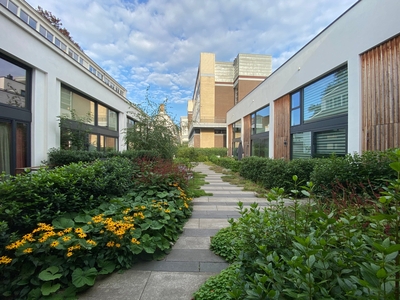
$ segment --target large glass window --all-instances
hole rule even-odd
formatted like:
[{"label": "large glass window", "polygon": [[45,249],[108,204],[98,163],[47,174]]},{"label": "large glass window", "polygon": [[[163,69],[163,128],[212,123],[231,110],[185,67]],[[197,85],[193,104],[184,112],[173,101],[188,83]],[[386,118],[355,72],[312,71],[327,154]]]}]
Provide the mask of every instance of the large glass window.
[{"label": "large glass window", "polygon": [[1,58],[0,59],[0,104],[8,105],[20,108],[26,108],[27,103],[26,100],[26,81],[27,71],[20,67]]},{"label": "large glass window", "polygon": [[348,111],[348,80],[347,67],[340,69],[329,75],[304,88],[304,107],[303,111],[304,117],[304,123],[315,121],[315,120],[345,113]]},{"label": "large glass window", "polygon": [[61,113],[62,115],[72,119],[77,119],[87,124],[94,125],[95,103],[63,87],[61,89]]},{"label": "large glass window", "polygon": [[30,163],[30,149],[28,148],[30,136],[30,124],[31,120],[30,107],[30,79],[31,70],[18,62],[10,58],[5,56],[0,53],[0,172],[4,172],[15,175],[16,169],[28,167]]},{"label": "large glass window", "polygon": [[311,132],[306,132],[302,133],[292,134],[292,157],[293,159],[300,158],[310,158],[312,154],[311,141]]},{"label": "large glass window", "polygon": [[0,173],[3,172],[10,174],[11,168],[11,147],[12,143],[11,138],[11,122],[4,122],[0,121]]},{"label": "large glass window", "polygon": [[241,135],[241,121],[237,121],[239,122],[234,123],[232,127],[233,129],[233,139],[240,139]]},{"label": "large glass window", "polygon": [[267,138],[263,138],[265,139],[258,139],[252,140],[251,151],[252,152],[251,155],[254,156],[265,157],[269,157],[269,139]]},{"label": "large glass window", "polygon": [[270,108],[271,107],[267,106],[253,114],[252,115],[252,134],[257,134],[267,132],[269,132],[270,116]]},{"label": "large glass window", "polygon": [[320,157],[327,157],[333,154],[333,153],[337,155],[342,156],[346,154],[346,129],[338,129],[336,130],[332,130],[320,132],[316,132],[314,135],[315,143],[316,147],[315,152],[315,156]]}]

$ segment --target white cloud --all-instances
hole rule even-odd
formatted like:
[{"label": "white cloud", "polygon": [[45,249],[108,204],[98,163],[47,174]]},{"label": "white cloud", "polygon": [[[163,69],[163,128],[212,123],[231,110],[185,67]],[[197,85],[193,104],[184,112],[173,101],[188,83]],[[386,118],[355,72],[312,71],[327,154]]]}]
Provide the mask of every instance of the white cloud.
[{"label": "white cloud", "polygon": [[214,52],[218,61],[231,61],[240,53],[250,53],[269,54],[273,56],[273,69],[277,68],[353,4],[357,0],[261,0],[253,1],[233,0],[227,1],[205,0],[152,0],[146,1],[130,0],[70,0],[67,5],[61,0],[27,0],[34,7],[41,6],[61,19],[63,24],[88,55],[128,90],[128,98],[134,102],[140,102],[146,95],[146,89],[150,86],[149,94],[159,102],[168,97],[171,111],[179,115],[186,115],[186,101],[192,97],[200,52]]}]

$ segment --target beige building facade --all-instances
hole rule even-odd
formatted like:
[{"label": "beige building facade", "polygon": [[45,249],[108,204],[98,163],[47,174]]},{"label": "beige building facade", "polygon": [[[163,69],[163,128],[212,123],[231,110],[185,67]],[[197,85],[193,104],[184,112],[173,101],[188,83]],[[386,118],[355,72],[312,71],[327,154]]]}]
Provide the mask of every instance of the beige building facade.
[{"label": "beige building facade", "polygon": [[193,99],[189,101],[188,106],[189,146],[199,148],[212,148],[227,147],[226,130],[226,114],[235,104],[239,102],[250,92],[262,82],[271,74],[272,68],[272,59],[270,55],[248,54],[240,54],[235,58],[233,62],[216,62],[214,53],[201,53],[197,76],[193,95]]}]

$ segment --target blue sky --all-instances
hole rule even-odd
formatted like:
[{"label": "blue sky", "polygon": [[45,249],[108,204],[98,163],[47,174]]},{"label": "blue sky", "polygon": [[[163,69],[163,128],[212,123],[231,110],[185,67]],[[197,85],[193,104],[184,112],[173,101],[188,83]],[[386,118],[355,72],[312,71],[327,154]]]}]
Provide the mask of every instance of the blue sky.
[{"label": "blue sky", "polygon": [[199,62],[200,52],[215,52],[217,61],[232,61],[239,53],[272,54],[273,70],[275,70],[327,26],[354,4],[357,0],[182,0],[100,0],[96,1],[82,0],[26,0],[35,9],[39,5],[61,19],[63,26],[69,30],[73,38],[92,59],[128,90],[127,98],[137,104],[144,100],[147,87],[152,101],[160,103],[168,97],[167,112],[178,122],[180,117],[187,114],[187,102],[192,96]]}]

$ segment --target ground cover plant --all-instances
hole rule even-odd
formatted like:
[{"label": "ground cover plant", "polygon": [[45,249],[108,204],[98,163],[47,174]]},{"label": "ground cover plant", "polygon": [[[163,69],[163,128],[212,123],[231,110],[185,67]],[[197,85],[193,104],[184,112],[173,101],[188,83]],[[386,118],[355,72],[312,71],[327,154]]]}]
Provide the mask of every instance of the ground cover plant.
[{"label": "ground cover plant", "polygon": [[[2,246],[0,250],[0,294],[3,299],[74,299],[77,293],[93,285],[98,276],[108,274],[116,270],[129,268],[138,260],[158,259],[167,253],[182,231],[184,223],[191,214],[191,198],[186,192],[188,186],[187,175],[180,167],[170,161],[141,159],[135,162],[136,171],[129,175],[126,181],[119,182],[122,186],[129,181],[133,182],[123,195],[100,199],[96,207],[84,207],[76,211],[65,211],[55,215],[50,221],[42,222],[28,230],[9,233],[7,221],[0,224]],[[119,181],[126,170],[118,163],[113,172],[95,173],[97,177],[107,176],[108,180],[102,179],[112,185],[113,180]],[[75,164],[69,166],[77,171],[90,169],[90,164],[85,165]],[[97,162],[109,166],[117,163],[113,160]],[[26,177],[35,180],[35,176],[46,176],[40,172]],[[8,190],[12,183],[8,182],[5,186]],[[56,169],[48,173],[54,172],[61,176]],[[73,208],[73,197],[69,203]],[[80,198],[76,202],[86,201]],[[15,178],[15,182],[23,179]],[[0,184],[0,190],[5,187]],[[19,218],[17,213],[14,217]]]},{"label": "ground cover plant", "polygon": [[[230,220],[231,226],[220,231],[212,240],[211,247],[218,254],[230,261],[234,261],[235,271],[229,279],[222,277],[227,287],[218,296],[230,299],[400,299],[399,279],[400,275],[400,260],[399,256],[400,246],[399,234],[400,216],[400,150],[393,151],[396,160],[389,164],[396,178],[386,182],[378,198],[362,202],[348,202],[346,207],[343,202],[338,209],[333,203],[327,203],[316,198],[314,194],[315,185],[311,182],[301,185],[297,176],[293,176],[292,205],[287,207],[284,202],[285,191],[281,188],[271,189],[267,199],[273,205],[273,209],[260,209],[255,203],[248,209],[239,203],[241,217],[237,220]],[[204,299],[206,284],[200,294],[196,294],[195,300]],[[296,199],[305,197],[310,199],[305,203]]]}]

